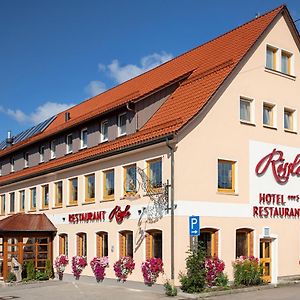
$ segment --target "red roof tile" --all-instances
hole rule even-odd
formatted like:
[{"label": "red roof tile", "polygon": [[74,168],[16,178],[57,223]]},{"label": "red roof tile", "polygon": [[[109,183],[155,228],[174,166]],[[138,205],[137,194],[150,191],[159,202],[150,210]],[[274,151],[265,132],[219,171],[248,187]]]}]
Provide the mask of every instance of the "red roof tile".
[{"label": "red roof tile", "polygon": [[241,26],[176,58],[118,86],[69,109],[71,120],[65,123],[64,112],[59,114],[45,131],[19,144],[1,151],[0,157],[21,147],[51,135],[67,128],[73,126],[125,104],[130,101],[137,101],[142,97],[166,85],[179,79],[183,79],[180,85],[143,127],[140,131],[107,143],[45,163],[41,165],[22,170],[12,174],[0,177],[0,185],[17,178],[23,177],[29,174],[33,175],[46,170],[50,170],[56,167],[66,165],[86,158],[95,156],[161,137],[168,134],[176,132],[197,114],[210,99],[228,76],[277,16],[287,10],[285,6],[280,6],[272,11]]}]

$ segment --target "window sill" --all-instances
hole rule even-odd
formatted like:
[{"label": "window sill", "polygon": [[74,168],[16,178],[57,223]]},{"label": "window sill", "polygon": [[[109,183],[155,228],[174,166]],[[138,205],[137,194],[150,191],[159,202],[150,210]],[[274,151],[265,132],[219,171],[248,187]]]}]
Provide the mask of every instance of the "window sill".
[{"label": "window sill", "polygon": [[115,201],[115,198],[104,198],[104,199],[99,202],[108,202]]},{"label": "window sill", "polygon": [[120,200],[136,200],[141,198],[140,194],[134,193],[136,194],[125,194],[122,198],[121,196]]},{"label": "window sill", "polygon": [[284,73],[280,71],[272,69],[270,69],[266,67],[265,68],[265,72],[266,72],[276,75],[289,79],[294,81],[296,80],[296,76]]},{"label": "window sill", "polygon": [[238,196],[239,194],[237,192],[233,191],[217,191],[217,194],[223,195]]},{"label": "window sill", "polygon": [[289,129],[284,129],[285,132],[293,134],[297,134],[297,131],[296,131]]},{"label": "window sill", "polygon": [[71,203],[66,205],[66,207],[69,207],[78,206],[78,205],[77,201],[76,203]]},{"label": "window sill", "polygon": [[73,153],[73,151],[69,151],[71,152],[66,152],[66,155],[69,155]]},{"label": "window sill", "polygon": [[38,211],[35,209],[30,209],[28,212],[29,213]]},{"label": "window sill", "polygon": [[51,157],[50,160],[53,160],[57,157]]},{"label": "window sill", "polygon": [[240,123],[245,125],[256,126],[256,124],[252,122],[244,120],[240,120]]},{"label": "window sill", "polygon": [[95,200],[91,201],[86,201],[81,204],[84,205],[95,204]]},{"label": "window sill", "polygon": [[88,148],[87,146],[83,147],[80,147],[79,150],[80,151],[84,150]]},{"label": "window sill", "polygon": [[51,208],[53,209],[58,209],[64,207],[61,205],[57,205],[53,207]]},{"label": "window sill", "polygon": [[100,144],[107,143],[108,141],[108,139],[104,140],[102,140],[101,139]]},{"label": "window sill", "polygon": [[277,127],[272,126],[265,124],[263,124],[263,127],[266,128],[274,130],[277,130]]},{"label": "window sill", "polygon": [[42,208],[38,209],[41,211],[49,210],[49,207],[44,207]]}]

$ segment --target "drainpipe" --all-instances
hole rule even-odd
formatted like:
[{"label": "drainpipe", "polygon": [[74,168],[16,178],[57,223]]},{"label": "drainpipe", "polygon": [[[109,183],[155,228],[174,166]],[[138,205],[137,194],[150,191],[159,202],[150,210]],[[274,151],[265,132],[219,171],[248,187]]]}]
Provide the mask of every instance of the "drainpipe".
[{"label": "drainpipe", "polygon": [[171,183],[170,202],[170,208],[169,208],[171,211],[171,281],[174,286],[174,208],[175,210],[174,203],[174,148],[170,145],[170,141],[167,137],[166,142],[166,144],[169,149],[170,149],[171,165]]}]

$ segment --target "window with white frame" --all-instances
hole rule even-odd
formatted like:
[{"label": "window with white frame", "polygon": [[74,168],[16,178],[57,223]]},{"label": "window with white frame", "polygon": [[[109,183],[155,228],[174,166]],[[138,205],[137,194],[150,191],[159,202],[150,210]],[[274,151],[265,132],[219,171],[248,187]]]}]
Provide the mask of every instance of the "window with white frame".
[{"label": "window with white frame", "polygon": [[10,160],[10,164],[11,172],[14,172],[15,170],[15,159],[12,157]]},{"label": "window with white frame", "polygon": [[108,141],[108,120],[105,120],[101,122],[101,126],[100,131],[101,129],[101,135],[100,142],[103,142]]},{"label": "window with white frame", "polygon": [[40,146],[39,151],[40,158],[40,162],[44,162],[44,154],[45,150],[44,146]]},{"label": "window with white frame", "polygon": [[10,213],[14,213],[15,211],[15,193],[13,192],[9,194],[10,196]]},{"label": "window with white frame", "polygon": [[56,140],[52,140],[50,144],[50,158],[53,159],[56,157]]},{"label": "window with white frame", "polygon": [[277,62],[276,58],[278,49],[274,47],[268,45],[266,51],[266,66],[268,69],[275,70],[277,69]]},{"label": "window with white frame", "polygon": [[246,97],[241,97],[240,100],[240,120],[244,122],[251,123],[253,123],[254,120],[253,99],[245,98]]},{"label": "window with white frame", "polygon": [[127,117],[126,113],[122,113],[124,114],[119,114],[118,117],[118,136],[121,136],[126,135],[126,121]]},{"label": "window with white frame", "polygon": [[287,74],[287,75],[291,75],[292,59],[292,54],[286,51],[282,51],[281,54],[281,72]]},{"label": "window with white frame", "polygon": [[85,129],[83,129],[81,130],[80,141],[80,148],[82,149],[87,148],[87,142],[88,132],[86,127]]},{"label": "window with white frame", "polygon": [[73,138],[72,134],[68,134],[66,138],[66,151],[67,155],[68,153],[72,153],[73,149]]},{"label": "window with white frame", "polygon": [[274,109],[275,105],[268,103],[263,103],[263,125],[271,127],[275,127],[275,114]]},{"label": "window with white frame", "polygon": [[295,110],[287,108],[284,108],[284,129],[288,131],[294,131],[296,130],[295,125],[295,119],[294,121],[295,115]]},{"label": "window with white frame", "polygon": [[24,154],[24,166],[26,169],[29,165],[29,153],[27,152],[25,153]]},{"label": "window with white frame", "polygon": [[25,190],[21,190],[19,193],[20,209],[20,210],[22,213],[25,209]]}]

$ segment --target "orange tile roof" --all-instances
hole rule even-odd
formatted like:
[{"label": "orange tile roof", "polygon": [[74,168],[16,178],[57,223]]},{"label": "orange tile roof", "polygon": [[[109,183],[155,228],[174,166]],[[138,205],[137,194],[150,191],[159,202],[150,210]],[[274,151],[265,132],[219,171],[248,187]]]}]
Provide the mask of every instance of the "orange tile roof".
[{"label": "orange tile roof", "polygon": [[46,170],[50,171],[55,167],[70,164],[88,157],[98,156],[105,153],[158,138],[178,131],[201,110],[241,60],[274,20],[278,16],[285,11],[289,14],[287,8],[283,5],[247,23],[165,63],[145,73],[69,109],[71,120],[65,123],[64,112],[60,113],[54,121],[43,132],[9,148],[0,151],[0,157],[20,148],[83,122],[126,104],[130,101],[137,101],[156,90],[181,79],[180,85],[143,127],[138,132],[98,146],[27,169],[0,177],[0,186],[11,180],[24,177],[27,173],[33,175]]}]

